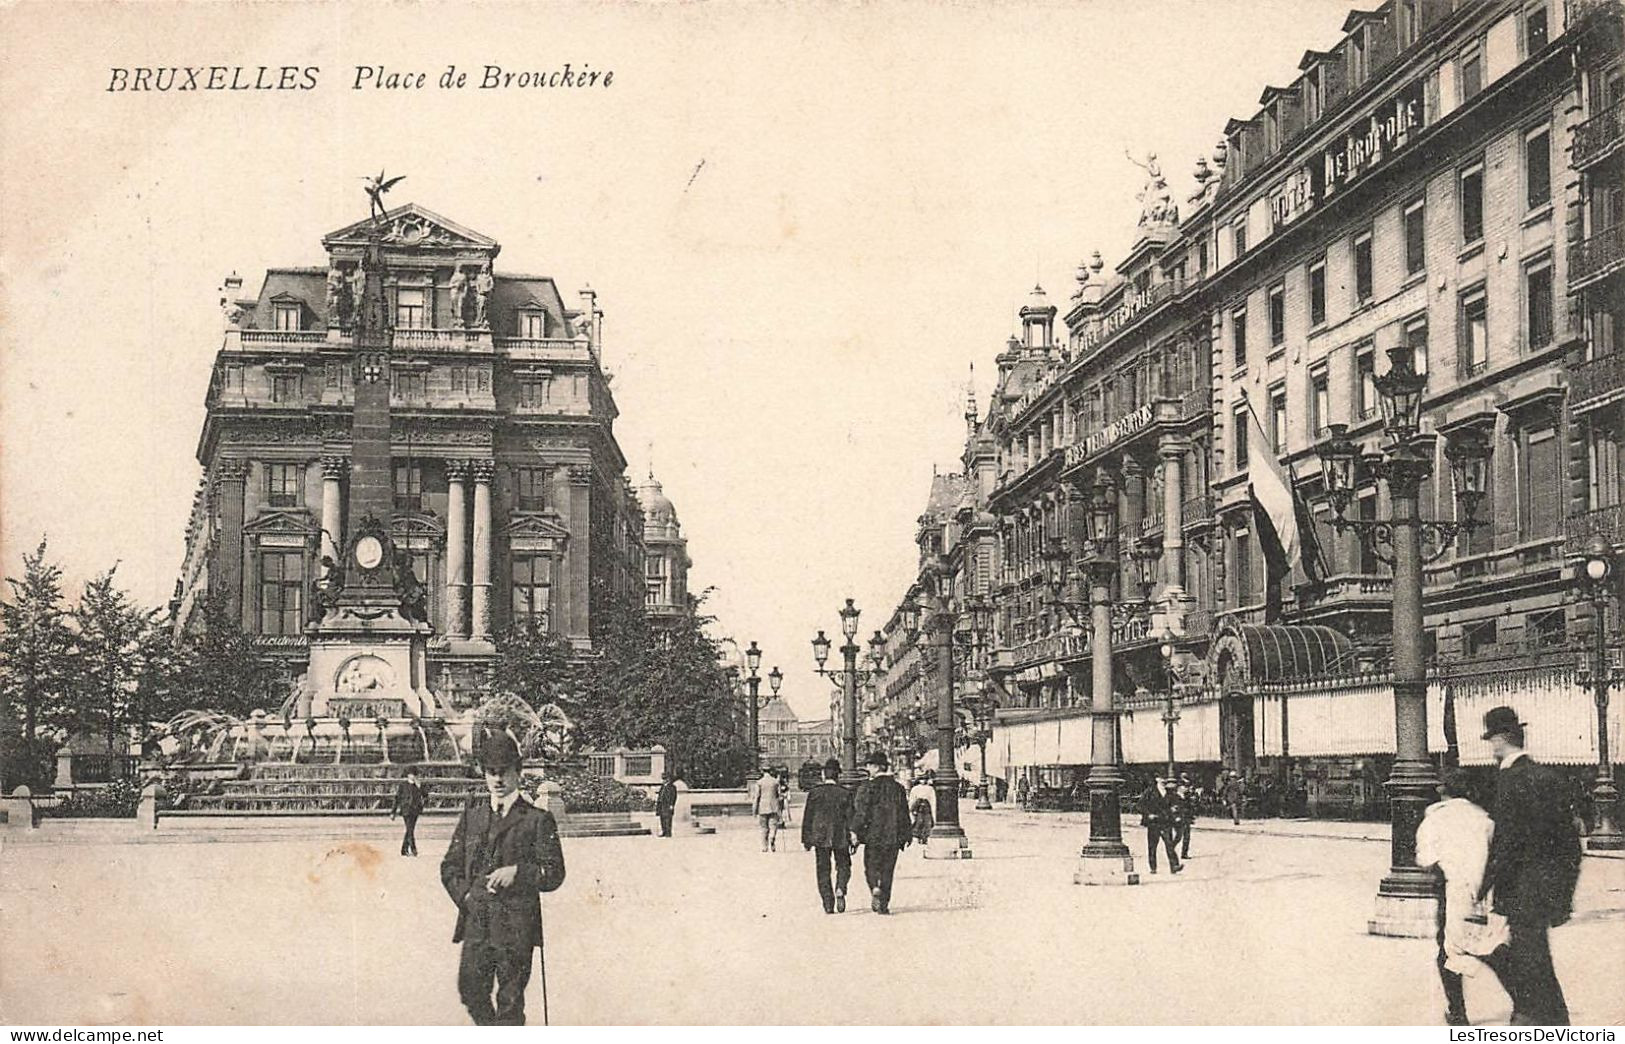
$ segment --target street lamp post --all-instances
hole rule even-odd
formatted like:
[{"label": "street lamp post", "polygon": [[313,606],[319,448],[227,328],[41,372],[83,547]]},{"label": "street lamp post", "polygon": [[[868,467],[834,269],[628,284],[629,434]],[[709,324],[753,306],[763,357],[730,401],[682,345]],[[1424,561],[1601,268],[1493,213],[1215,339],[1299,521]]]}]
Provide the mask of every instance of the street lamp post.
[{"label": "street lamp post", "polygon": [[1614,782],[1608,735],[1608,714],[1610,675],[1607,647],[1607,616],[1610,587],[1616,576],[1617,553],[1601,534],[1594,536],[1587,549],[1579,575],[1593,602],[1594,620],[1593,665],[1591,671],[1597,717],[1598,769],[1592,792],[1595,822],[1586,845],[1590,850],[1615,851],[1625,847],[1617,817],[1618,792]]},{"label": "street lamp post", "polygon": [[[860,650],[855,640],[860,612],[851,598],[846,598],[844,607],[839,611],[842,631],[845,641],[842,647],[844,670],[837,672],[824,669],[832,643],[821,629],[811,642],[818,673],[825,676],[838,675],[843,694],[842,767],[841,784],[854,788],[866,778],[858,765],[857,687],[858,683],[857,657]],[[884,655],[884,640],[878,630],[869,643],[869,655],[876,672]]]},{"label": "street lamp post", "polygon": [[[1456,521],[1423,520],[1419,516],[1419,486],[1432,473],[1436,436],[1420,432],[1420,412],[1425,376],[1415,373],[1410,346],[1391,348],[1389,372],[1376,380],[1388,443],[1381,453],[1362,454],[1347,437],[1347,425],[1330,425],[1330,436],[1319,448],[1326,491],[1334,512],[1332,524],[1339,531],[1351,530],[1392,568],[1392,671],[1395,707],[1396,757],[1388,783],[1392,823],[1390,871],[1379,884],[1376,915],[1367,925],[1371,934],[1427,938],[1435,935],[1436,884],[1433,875],[1415,864],[1415,834],[1425,809],[1436,797],[1437,777],[1427,749],[1427,689],[1424,657],[1423,566],[1445,554],[1457,535],[1483,524],[1474,517],[1486,489],[1489,448],[1481,434],[1470,429],[1455,436],[1447,452],[1458,500]],[[1351,520],[1343,517],[1355,493],[1355,462],[1388,482],[1392,516],[1387,520]]]},{"label": "street lamp post", "polygon": [[1176,775],[1175,736],[1175,727],[1182,715],[1177,702],[1176,680],[1173,663],[1175,648],[1170,639],[1161,643],[1160,650],[1165,666],[1166,689],[1165,708],[1162,716],[1167,732],[1167,777],[1173,779]]},{"label": "street lamp post", "polygon": [[749,722],[751,738],[751,765],[759,772],[761,761],[759,721],[759,690],[760,680],[758,673],[762,653],[753,639],[746,650]]},{"label": "street lamp post", "polygon": [[[970,858],[973,852],[958,820],[959,780],[956,769],[955,648],[962,644],[971,652],[978,647],[987,628],[991,611],[984,599],[973,595],[956,600],[952,593],[947,563],[939,558],[924,572],[931,585],[931,628],[940,634],[944,683],[938,691],[936,723],[938,764],[934,778],[936,805],[933,828],[924,855],[932,859],[953,859]],[[969,625],[963,631],[960,626],[962,619]],[[911,611],[907,614],[912,622],[916,615]]]},{"label": "street lamp post", "polygon": [[[1092,739],[1091,764],[1087,779],[1090,800],[1089,839],[1080,852],[1074,883],[1095,885],[1140,883],[1130,851],[1122,839],[1120,791],[1124,783],[1117,740],[1117,711],[1113,681],[1112,643],[1113,609],[1110,589],[1119,572],[1117,553],[1117,506],[1110,477],[1098,470],[1085,513],[1092,553],[1086,569],[1090,586],[1091,672],[1090,712]],[[1076,604],[1060,597],[1069,582],[1070,555],[1064,548],[1053,548],[1043,556],[1053,600],[1077,620]]]},{"label": "street lamp post", "polygon": [[979,750],[980,766],[980,783],[977,802],[975,806],[977,810],[992,810],[990,782],[988,775],[986,754],[987,744],[991,738],[996,704],[991,695],[984,693],[972,706],[976,742]]}]

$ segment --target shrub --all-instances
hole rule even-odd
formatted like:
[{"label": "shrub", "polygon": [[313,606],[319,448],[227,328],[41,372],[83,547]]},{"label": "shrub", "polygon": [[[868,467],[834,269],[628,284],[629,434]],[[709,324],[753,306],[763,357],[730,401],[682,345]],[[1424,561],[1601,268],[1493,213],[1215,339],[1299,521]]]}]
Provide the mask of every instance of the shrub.
[{"label": "shrub", "polygon": [[[561,786],[564,804],[570,812],[638,812],[651,810],[654,804],[638,789],[611,779],[597,777],[579,769],[564,769],[549,775],[547,779]],[[543,779],[542,775],[526,773],[522,781],[522,788],[527,795],[534,797]]]},{"label": "shrub", "polygon": [[68,798],[53,809],[44,810],[43,814],[68,818],[135,818],[142,788],[140,782],[129,780],[118,780],[100,788],[75,790]]}]

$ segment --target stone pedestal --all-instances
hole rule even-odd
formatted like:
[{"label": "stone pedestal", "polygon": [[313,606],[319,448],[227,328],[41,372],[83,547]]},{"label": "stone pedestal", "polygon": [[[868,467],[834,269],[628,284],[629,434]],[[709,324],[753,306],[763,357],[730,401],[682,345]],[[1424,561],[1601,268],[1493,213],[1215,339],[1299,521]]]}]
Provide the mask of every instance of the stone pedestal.
[{"label": "stone pedestal", "polygon": [[1133,858],[1125,844],[1099,844],[1092,841],[1081,850],[1073,882],[1082,885],[1137,885],[1140,881],[1139,875],[1134,869]]},{"label": "stone pedestal", "polygon": [[1372,935],[1405,938],[1434,938],[1437,932],[1436,921],[1437,898],[1433,896],[1403,895],[1378,893],[1375,915],[1368,923],[1368,932]]},{"label": "stone pedestal", "polygon": [[136,818],[137,830],[156,829],[158,825],[158,813],[157,804],[159,799],[165,794],[161,785],[157,783],[149,783],[143,789],[137,810]]},{"label": "stone pedestal", "polygon": [[10,794],[0,799],[0,807],[6,811],[7,817],[5,826],[7,831],[27,831],[37,828],[37,821],[30,789],[26,786],[19,786]]},{"label": "stone pedestal", "polygon": [[968,859],[974,857],[968,838],[961,829],[955,827],[956,833],[940,835],[935,827],[929,837],[929,843],[923,846],[923,858],[937,860]]}]

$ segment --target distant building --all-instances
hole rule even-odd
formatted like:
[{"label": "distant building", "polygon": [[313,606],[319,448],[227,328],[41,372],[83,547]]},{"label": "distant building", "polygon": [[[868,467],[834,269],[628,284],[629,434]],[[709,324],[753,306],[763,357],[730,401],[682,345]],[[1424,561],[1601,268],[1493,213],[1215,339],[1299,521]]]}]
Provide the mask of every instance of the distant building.
[{"label": "distant building", "polygon": [[692,564],[687,553],[687,541],[682,535],[676,510],[651,471],[647,481],[636,490],[644,512],[643,540],[645,549],[646,611],[657,622],[688,612],[688,570]]},{"label": "distant building", "polygon": [[783,698],[775,698],[760,711],[759,722],[762,765],[769,767],[787,767],[793,774],[805,761],[820,763],[835,755],[832,723],[826,720],[802,722]]}]

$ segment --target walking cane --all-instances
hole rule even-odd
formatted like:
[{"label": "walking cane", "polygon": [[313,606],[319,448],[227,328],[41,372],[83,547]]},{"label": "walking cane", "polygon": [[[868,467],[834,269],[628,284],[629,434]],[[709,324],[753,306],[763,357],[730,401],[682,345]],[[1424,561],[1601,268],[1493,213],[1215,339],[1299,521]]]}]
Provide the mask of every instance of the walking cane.
[{"label": "walking cane", "polygon": [[[539,959],[542,1000],[543,1026],[549,1026],[546,968],[545,961],[546,948],[545,943],[545,910],[543,910],[538,925],[539,942],[541,942]],[[538,900],[540,904],[540,894]]]}]

